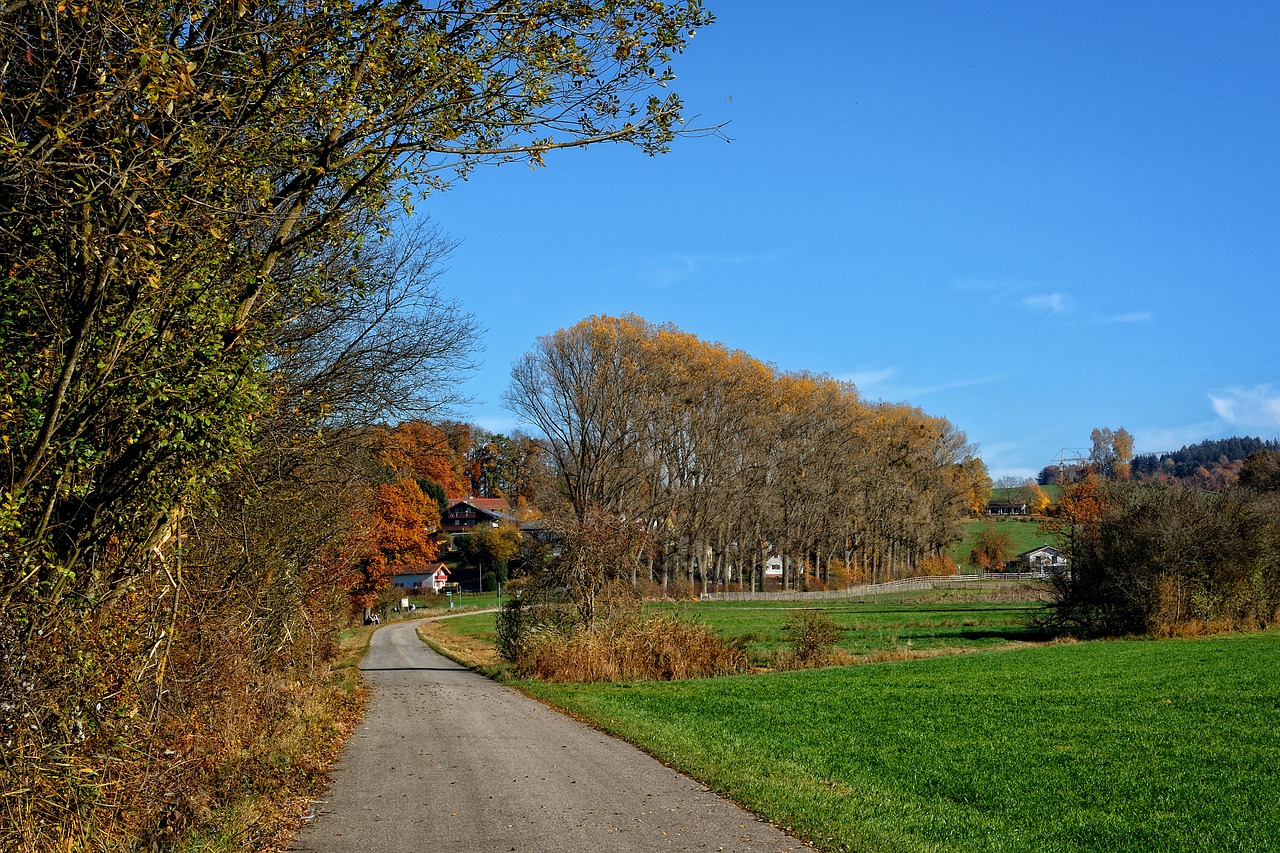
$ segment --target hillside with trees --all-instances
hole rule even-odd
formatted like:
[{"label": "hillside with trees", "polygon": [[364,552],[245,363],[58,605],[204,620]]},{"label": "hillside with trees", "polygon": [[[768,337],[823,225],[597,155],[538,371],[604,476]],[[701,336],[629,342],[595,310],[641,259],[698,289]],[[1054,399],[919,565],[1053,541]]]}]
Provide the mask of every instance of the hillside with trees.
[{"label": "hillside with trees", "polygon": [[1232,437],[1224,439],[1212,439],[1189,445],[1170,453],[1137,455],[1133,461],[1133,474],[1136,479],[1159,478],[1184,481],[1215,490],[1237,481],[1243,460],[1255,453],[1280,450],[1280,440],[1251,437]]}]

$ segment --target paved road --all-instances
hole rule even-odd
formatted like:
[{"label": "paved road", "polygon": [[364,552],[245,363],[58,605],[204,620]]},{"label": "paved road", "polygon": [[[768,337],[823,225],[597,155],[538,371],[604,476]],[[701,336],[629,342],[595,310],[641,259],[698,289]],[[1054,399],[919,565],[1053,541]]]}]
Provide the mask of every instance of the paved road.
[{"label": "paved road", "polygon": [[299,832],[292,850],[316,853],[431,853],[437,851],[548,853],[624,853],[693,850],[783,853],[811,849],[632,747],[593,730],[443,658],[417,639],[413,622],[379,628],[361,667],[373,690],[369,710],[335,768],[331,790],[318,807],[318,816]]}]

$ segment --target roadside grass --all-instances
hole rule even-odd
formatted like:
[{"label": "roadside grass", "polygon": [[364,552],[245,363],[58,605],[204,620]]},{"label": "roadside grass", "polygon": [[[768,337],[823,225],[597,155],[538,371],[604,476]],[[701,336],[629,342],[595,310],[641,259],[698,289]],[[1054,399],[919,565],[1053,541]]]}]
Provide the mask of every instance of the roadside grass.
[{"label": "roadside grass", "polygon": [[484,612],[424,622],[416,630],[420,638],[438,652],[463,665],[477,668],[489,675],[496,676],[505,671],[496,647],[496,613]]},{"label": "roadside grass", "polygon": [[980,654],[886,664],[677,682],[573,685],[523,681],[518,687],[639,745],[660,759],[828,851],[1251,851],[1280,849],[1280,747],[1275,735],[1280,719],[1280,632],[1186,640],[1132,641],[1056,644],[1001,654]]},{"label": "roadside grass", "polygon": [[167,846],[171,853],[237,853],[249,849],[270,853],[287,850],[309,804],[325,790],[327,767],[334,761],[359,720],[367,700],[367,692],[357,667],[366,650],[375,627],[361,627],[340,631],[338,658],[330,664],[327,678],[308,689],[301,688],[282,703],[282,719],[268,732],[262,732],[262,755],[255,778],[244,779],[244,796],[220,809],[207,826]]},{"label": "roadside grass", "polygon": [[[843,601],[824,601],[816,608],[845,631],[834,650],[836,663],[866,663],[996,649],[1016,648],[1052,639],[1031,625],[1031,620],[1043,607],[1035,599],[1042,591],[1029,584],[992,584],[987,590],[943,590],[893,594]],[[788,615],[813,608],[797,602],[659,602],[646,605],[646,612],[679,614],[680,619],[706,625],[725,641],[743,647],[750,666],[758,670],[775,668],[790,650],[785,631]],[[455,660],[483,668],[498,663],[491,650],[495,640],[496,613],[480,613],[427,623],[419,630],[425,639]]]}]

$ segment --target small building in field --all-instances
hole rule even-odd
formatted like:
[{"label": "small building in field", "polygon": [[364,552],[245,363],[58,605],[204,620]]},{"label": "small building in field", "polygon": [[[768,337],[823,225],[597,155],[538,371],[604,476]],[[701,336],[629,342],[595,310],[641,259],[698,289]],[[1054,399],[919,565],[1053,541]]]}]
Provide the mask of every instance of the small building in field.
[{"label": "small building in field", "polygon": [[1066,569],[1068,563],[1066,554],[1059,549],[1048,545],[1044,545],[1018,555],[1013,562],[1013,566],[1017,571],[1032,572],[1039,574],[1047,574],[1053,571]]}]

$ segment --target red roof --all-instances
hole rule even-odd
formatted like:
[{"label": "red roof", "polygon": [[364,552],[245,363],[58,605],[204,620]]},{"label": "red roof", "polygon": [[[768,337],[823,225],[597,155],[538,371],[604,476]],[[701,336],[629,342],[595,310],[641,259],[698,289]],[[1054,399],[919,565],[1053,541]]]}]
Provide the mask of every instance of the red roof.
[{"label": "red roof", "polygon": [[511,507],[505,498],[489,498],[469,497],[465,499],[452,502],[450,506],[460,503],[466,503],[478,509],[494,512],[511,513]]},{"label": "red roof", "polygon": [[436,562],[425,566],[407,567],[401,567],[393,570],[393,576],[426,574],[433,575],[443,571],[446,577],[450,574],[445,564],[441,562]]}]

